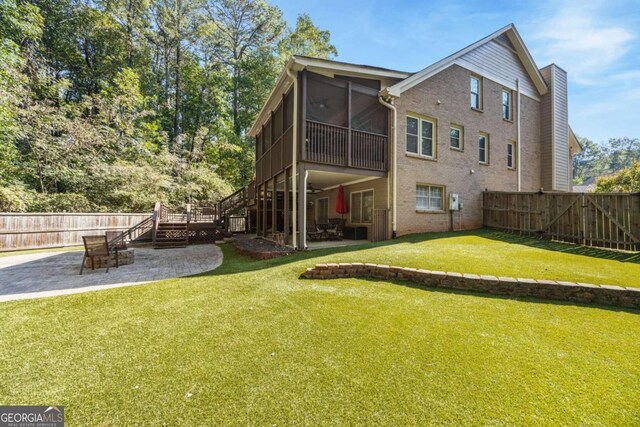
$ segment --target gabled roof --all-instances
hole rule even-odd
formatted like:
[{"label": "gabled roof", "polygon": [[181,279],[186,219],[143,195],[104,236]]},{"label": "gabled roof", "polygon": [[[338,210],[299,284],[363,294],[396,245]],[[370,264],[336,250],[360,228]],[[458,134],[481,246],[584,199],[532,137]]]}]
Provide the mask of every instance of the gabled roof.
[{"label": "gabled roof", "polygon": [[582,153],[583,149],[583,147],[571,127],[569,125],[569,133],[570,155],[574,155]]},{"label": "gabled roof", "polygon": [[456,60],[471,51],[479,47],[504,34],[506,35],[513,46],[516,53],[526,70],[540,95],[546,94],[548,88],[539,70],[516,29],[514,24],[509,24],[503,28],[451,55],[435,63],[399,82],[383,90],[384,95],[397,97],[407,90],[413,87],[450,66],[454,64]]},{"label": "gabled roof", "polygon": [[311,57],[299,55],[293,57],[294,62],[305,68],[315,68],[329,70],[337,74],[345,73],[356,74],[360,74],[364,76],[381,77],[401,79],[405,79],[413,73],[380,67],[361,64],[357,64],[325,59]]},{"label": "gabled roof", "polygon": [[281,99],[283,94],[287,93],[291,84],[287,74],[287,69],[296,72],[306,69],[327,76],[332,77],[336,74],[354,76],[366,78],[390,79],[394,81],[406,79],[411,73],[379,67],[344,62],[310,57],[305,56],[295,55],[290,58],[280,75],[274,87],[253,124],[248,134],[251,136],[256,136],[262,124],[266,122],[268,118],[268,113],[276,108]]}]

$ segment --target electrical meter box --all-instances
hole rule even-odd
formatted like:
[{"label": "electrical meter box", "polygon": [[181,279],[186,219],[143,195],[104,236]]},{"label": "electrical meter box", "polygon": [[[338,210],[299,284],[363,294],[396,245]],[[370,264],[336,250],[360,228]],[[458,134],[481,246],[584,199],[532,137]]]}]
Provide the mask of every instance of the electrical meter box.
[{"label": "electrical meter box", "polygon": [[449,196],[449,209],[452,210],[456,211],[460,209],[459,197],[459,193],[450,193]]}]

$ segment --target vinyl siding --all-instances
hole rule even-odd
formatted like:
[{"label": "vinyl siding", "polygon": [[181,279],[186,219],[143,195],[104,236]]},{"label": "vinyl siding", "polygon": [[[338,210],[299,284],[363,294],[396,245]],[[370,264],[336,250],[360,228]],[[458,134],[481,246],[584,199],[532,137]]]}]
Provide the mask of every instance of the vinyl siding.
[{"label": "vinyl siding", "polygon": [[554,147],[555,153],[554,157],[555,165],[555,189],[561,191],[570,191],[569,166],[569,139],[567,89],[567,79],[565,71],[553,65],[554,83],[554,89],[553,93],[554,99]]},{"label": "vinyl siding", "polygon": [[541,181],[544,189],[556,191],[570,191],[571,187],[569,167],[569,141],[567,79],[566,72],[560,68],[552,64],[540,70],[543,77],[549,86],[549,91],[541,100],[541,140],[542,172]]},{"label": "vinyl siding", "polygon": [[513,50],[515,50],[514,46],[513,45],[506,34],[507,33],[503,33],[495,38],[495,40],[503,44]]},{"label": "vinyl siding", "polygon": [[307,218],[316,220],[316,205],[315,201],[320,198],[328,198],[329,214],[329,218],[338,218],[343,217],[346,221],[346,225],[365,226],[368,230],[368,238],[371,239],[372,235],[372,224],[351,224],[351,193],[370,189],[374,189],[374,209],[387,209],[388,195],[388,184],[387,177],[355,184],[344,186],[346,200],[349,213],[342,215],[337,214],[335,210],[338,192],[337,188],[313,194],[308,194],[308,201],[313,201],[313,208],[307,205]]},{"label": "vinyl siding", "polygon": [[552,126],[552,116],[553,105],[552,101],[553,95],[552,96],[553,89],[551,75],[551,66],[540,70],[542,75],[549,87],[549,92],[541,98],[540,107],[540,123],[541,127],[540,131],[541,155],[541,185],[543,189],[551,190],[553,186],[553,149]]},{"label": "vinyl siding", "polygon": [[456,62],[463,67],[467,68],[495,81],[501,83],[508,84],[510,87],[515,88],[515,79],[519,78],[522,93],[531,97],[538,98],[539,96],[536,88],[516,53],[498,42],[492,40],[460,57]]}]

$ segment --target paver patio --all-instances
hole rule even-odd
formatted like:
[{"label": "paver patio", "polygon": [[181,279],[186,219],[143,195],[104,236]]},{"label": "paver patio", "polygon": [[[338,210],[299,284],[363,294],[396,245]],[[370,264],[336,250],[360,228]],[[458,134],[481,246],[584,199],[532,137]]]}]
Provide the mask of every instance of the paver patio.
[{"label": "paver patio", "polygon": [[83,251],[62,252],[57,251],[10,256],[0,258],[0,301],[33,298],[88,291],[113,287],[135,285],[170,278],[192,275],[217,268],[222,262],[222,252],[218,246],[208,244],[206,245],[194,245],[183,248],[155,250],[148,246],[135,246],[135,263],[117,268],[113,267],[106,274],[104,269],[85,269],[83,275],[79,275],[80,266],[83,256]]}]

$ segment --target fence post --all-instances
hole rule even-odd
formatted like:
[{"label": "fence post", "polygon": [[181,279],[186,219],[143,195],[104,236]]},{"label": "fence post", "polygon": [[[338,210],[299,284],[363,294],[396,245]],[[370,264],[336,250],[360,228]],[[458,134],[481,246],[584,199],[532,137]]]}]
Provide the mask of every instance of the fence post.
[{"label": "fence post", "polygon": [[153,218],[152,239],[152,243],[155,247],[156,241],[156,236],[157,232],[158,224],[160,221],[161,202],[157,200],[154,207]]}]

